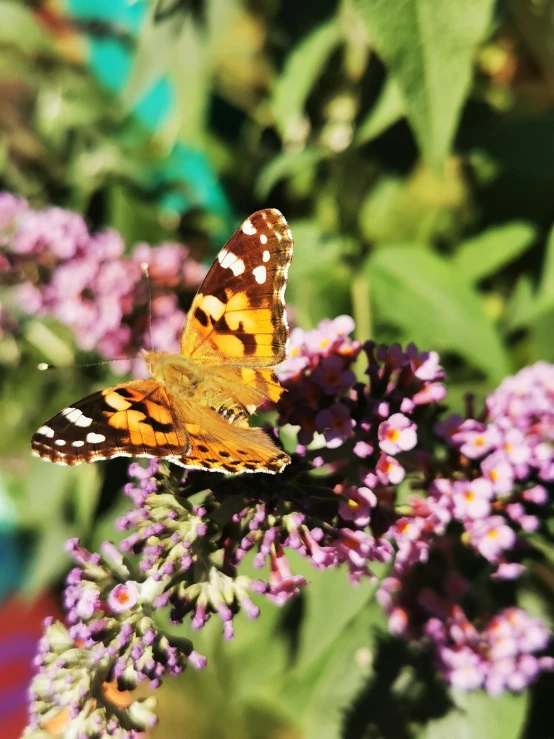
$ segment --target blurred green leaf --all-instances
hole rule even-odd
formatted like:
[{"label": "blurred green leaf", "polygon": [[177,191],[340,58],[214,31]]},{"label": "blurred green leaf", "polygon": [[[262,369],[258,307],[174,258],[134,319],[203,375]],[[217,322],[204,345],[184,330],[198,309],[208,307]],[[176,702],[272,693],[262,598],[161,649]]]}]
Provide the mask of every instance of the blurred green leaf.
[{"label": "blurred green leaf", "polygon": [[294,269],[290,270],[287,291],[287,298],[294,307],[296,322],[306,329],[312,327],[324,317],[333,317],[351,310],[350,301],[351,274],[342,257],[343,241],[335,237],[325,237],[316,221],[294,221],[290,224],[296,246],[294,261]]},{"label": "blurred green leaf", "polygon": [[75,529],[59,519],[53,519],[50,525],[44,526],[39,532],[36,544],[33,550],[32,559],[22,586],[22,592],[29,596],[33,596],[47,589],[66,572],[70,564],[70,559],[64,548],[65,541],[76,534]]},{"label": "blurred green leaf", "polygon": [[[315,570],[305,559],[298,556],[288,556],[294,572],[304,575],[311,583],[304,591],[304,613],[299,640],[297,660],[304,668],[319,658],[339,636],[346,626],[360,611],[366,607],[377,589],[377,583],[365,580],[355,587],[349,582],[347,572],[340,568],[324,571]],[[333,592],[333,599],[329,599],[329,592]]]},{"label": "blurred green leaf", "polygon": [[537,304],[536,309],[538,313],[549,311],[554,307],[554,226],[550,231],[547,242],[546,251],[539,288],[537,299]]},{"label": "blurred green leaf", "polygon": [[508,371],[509,365],[505,351],[491,321],[484,311],[478,295],[449,262],[422,248],[413,245],[388,247],[379,250],[368,259],[365,269],[372,286],[372,290],[382,318],[404,329],[406,336],[417,343],[420,349],[456,352],[475,367],[480,369],[493,380],[500,381]]},{"label": "blurred green leaf", "polygon": [[530,280],[528,276],[522,275],[517,284],[509,307],[507,321],[508,330],[512,330],[533,324],[546,316],[554,310],[554,228],[552,228],[548,237],[542,271],[538,290],[533,294]]},{"label": "blurred green leaf", "polygon": [[75,508],[77,525],[83,533],[90,530],[93,517],[95,513],[101,490],[101,478],[99,472],[98,466],[93,464],[90,464],[82,466],[75,481],[75,487],[73,497]]},{"label": "blurred green leaf", "polygon": [[530,316],[534,314],[536,299],[533,290],[532,282],[530,276],[526,274],[521,274],[518,279],[513,290],[507,307],[505,316],[506,326],[508,331],[514,330],[522,327],[526,325]]},{"label": "blurred green leaf", "polygon": [[256,193],[262,199],[267,197],[274,186],[284,179],[288,179],[305,170],[314,168],[325,156],[324,151],[313,148],[308,148],[300,152],[292,151],[285,151],[278,154],[264,167],[258,176],[255,186]]},{"label": "blurred green leaf", "polygon": [[491,696],[482,691],[465,693],[460,691],[452,692],[452,696],[456,707],[444,717],[430,722],[418,737],[418,739],[474,739],[481,737],[488,739],[520,739],[525,722],[528,699],[527,693],[515,695],[508,693],[498,696]]},{"label": "blurred green leaf", "polygon": [[[351,620],[343,620],[340,630],[336,631],[334,641],[327,641],[327,648],[314,660],[307,664],[299,662],[293,673],[285,678],[281,699],[304,728],[306,737],[310,739],[333,739],[343,735],[345,714],[371,673],[378,626],[384,626],[383,610],[374,602],[368,603]],[[333,631],[331,619],[319,624],[324,638],[329,630]],[[329,589],[323,609],[324,615],[335,598],[329,599]],[[314,617],[312,612],[308,619]]]},{"label": "blurred green leaf", "polygon": [[337,18],[333,18],[314,30],[291,51],[285,62],[284,68],[276,80],[273,89],[271,105],[276,126],[282,137],[288,132],[291,125],[296,125],[302,116],[305,103],[315,82],[320,74],[325,63],[339,43],[341,36],[341,28]]},{"label": "blurred green leaf", "polygon": [[536,236],[536,229],[532,224],[524,222],[509,222],[480,233],[476,237],[467,240],[460,245],[453,257],[453,265],[459,272],[460,276],[469,281],[478,281],[491,275],[522,254],[531,246]]},{"label": "blurred green leaf", "polygon": [[368,32],[378,53],[385,63],[391,76],[397,83],[404,100],[407,114],[424,157],[431,166],[440,169],[450,149],[463,105],[471,84],[475,46],[482,40],[489,27],[494,1],[490,0],[383,0],[357,0],[357,5],[367,25]]},{"label": "blurred green leaf", "polygon": [[358,126],[355,137],[355,145],[361,145],[367,143],[380,135],[405,115],[405,107],[399,87],[395,79],[391,77],[386,82],[378,99],[372,108]]},{"label": "blurred green leaf", "polygon": [[47,53],[51,52],[53,47],[50,38],[43,30],[34,16],[31,9],[10,0],[0,0],[0,44],[7,44],[15,46],[28,54]]}]

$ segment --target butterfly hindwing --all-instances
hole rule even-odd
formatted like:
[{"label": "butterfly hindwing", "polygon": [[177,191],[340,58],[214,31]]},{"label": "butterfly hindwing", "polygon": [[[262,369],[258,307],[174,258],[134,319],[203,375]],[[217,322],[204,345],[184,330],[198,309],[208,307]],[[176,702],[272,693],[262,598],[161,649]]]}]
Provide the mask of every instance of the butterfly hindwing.
[{"label": "butterfly hindwing", "polygon": [[230,365],[260,368],[276,366],[286,358],[289,334],[285,310],[284,294],[289,266],[292,258],[293,244],[291,232],[285,219],[277,209],[265,209],[251,215],[234,234],[220,252],[194,299],[181,340],[181,353],[196,362],[211,365]]},{"label": "butterfly hindwing", "polygon": [[59,464],[72,465],[120,456],[142,456],[175,459],[187,454],[189,443],[182,423],[172,408],[163,387],[154,379],[127,382],[88,396],[60,412],[39,428],[32,438],[31,445],[33,454]]},{"label": "butterfly hindwing", "polygon": [[239,426],[229,423],[214,411],[187,402],[182,405],[182,416],[186,419],[185,426],[190,445],[188,453],[182,463],[185,467],[219,471],[226,473],[255,472],[277,473],[281,471],[290,461],[290,457],[275,445],[263,429]]}]

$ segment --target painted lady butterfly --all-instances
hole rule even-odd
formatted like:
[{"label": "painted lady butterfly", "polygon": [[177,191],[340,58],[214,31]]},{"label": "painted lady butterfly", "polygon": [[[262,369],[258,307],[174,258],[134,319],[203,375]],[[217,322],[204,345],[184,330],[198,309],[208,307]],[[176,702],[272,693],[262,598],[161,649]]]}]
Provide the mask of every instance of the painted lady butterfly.
[{"label": "painted lady butterfly", "polygon": [[185,467],[234,473],[243,472],[280,472],[291,460],[261,429],[249,427],[248,418],[265,399],[277,401],[283,391],[272,368],[286,358],[289,338],[284,296],[288,272],[293,250],[292,234],[285,219],[277,209],[265,209],[255,213],[242,224],[219,253],[193,301],[181,338],[180,354],[143,350],[143,355],[153,377],[123,383],[91,395],[63,410],[39,428],[32,438],[31,446],[34,454],[57,464],[73,465],[121,456],[163,458]]}]

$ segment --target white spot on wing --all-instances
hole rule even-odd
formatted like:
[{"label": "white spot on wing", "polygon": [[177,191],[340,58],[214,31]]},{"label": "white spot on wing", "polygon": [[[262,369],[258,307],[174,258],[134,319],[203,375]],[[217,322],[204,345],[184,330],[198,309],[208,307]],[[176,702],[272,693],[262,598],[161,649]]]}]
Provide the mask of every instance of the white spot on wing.
[{"label": "white spot on wing", "polygon": [[257,284],[264,284],[266,280],[267,275],[267,271],[265,266],[261,265],[253,269],[252,273],[256,280]]},{"label": "white spot on wing", "polygon": [[212,295],[207,295],[202,297],[201,304],[201,308],[208,313],[209,316],[215,321],[219,320],[225,311],[225,306],[223,302],[216,297]]},{"label": "white spot on wing", "polygon": [[252,235],[256,234],[257,230],[249,219],[246,219],[242,225],[241,230],[247,235]]},{"label": "white spot on wing", "polygon": [[264,250],[262,258],[264,262],[268,262],[270,258],[270,253],[268,250]]},{"label": "white spot on wing", "polygon": [[46,425],[43,425],[38,429],[36,433],[42,435],[43,435],[49,438],[53,438],[55,434],[53,429]]},{"label": "white spot on wing", "polygon": [[86,437],[86,442],[89,443],[95,444],[106,441],[106,437],[102,434],[91,432],[89,432]]},{"label": "white spot on wing", "polygon": [[85,442],[81,440],[77,440],[72,442],[72,446],[75,447],[83,447]]},{"label": "white spot on wing", "polygon": [[265,234],[261,234],[260,237],[260,242],[265,245],[268,241],[267,235]]},{"label": "white spot on wing", "polygon": [[63,439],[56,439],[54,443],[58,446],[64,446],[66,445],[66,441]]},{"label": "white spot on wing", "polygon": [[62,411],[62,415],[66,417],[68,421],[80,427],[86,427],[90,426],[92,422],[92,418],[85,416],[79,409],[68,407]]},{"label": "white spot on wing", "polygon": [[245,266],[243,260],[236,258],[236,261],[231,265],[230,266],[231,271],[233,272],[234,276],[238,276],[244,272],[245,270]]},{"label": "white spot on wing", "polygon": [[230,268],[234,275],[238,276],[244,272],[245,268],[243,260],[238,258],[235,254],[224,249],[219,253],[218,257],[221,267],[225,269]]}]

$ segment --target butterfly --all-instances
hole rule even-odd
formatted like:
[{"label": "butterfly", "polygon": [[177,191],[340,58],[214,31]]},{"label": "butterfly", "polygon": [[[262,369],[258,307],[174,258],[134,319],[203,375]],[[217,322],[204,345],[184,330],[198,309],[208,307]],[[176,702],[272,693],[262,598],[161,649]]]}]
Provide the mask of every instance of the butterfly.
[{"label": "butterfly", "polygon": [[289,337],[284,294],[293,250],[292,234],[283,215],[277,209],[265,209],[255,213],[245,220],[219,253],[193,300],[181,338],[179,354],[143,350],[142,354],[151,374],[150,378],[125,382],[93,394],[64,409],[39,428],[32,438],[31,447],[35,455],[58,464],[71,465],[123,456],[163,458],[186,468],[236,473],[245,472],[279,473],[291,460],[262,430],[249,425],[249,418],[264,400],[277,401],[284,391],[272,369],[287,357]]}]

